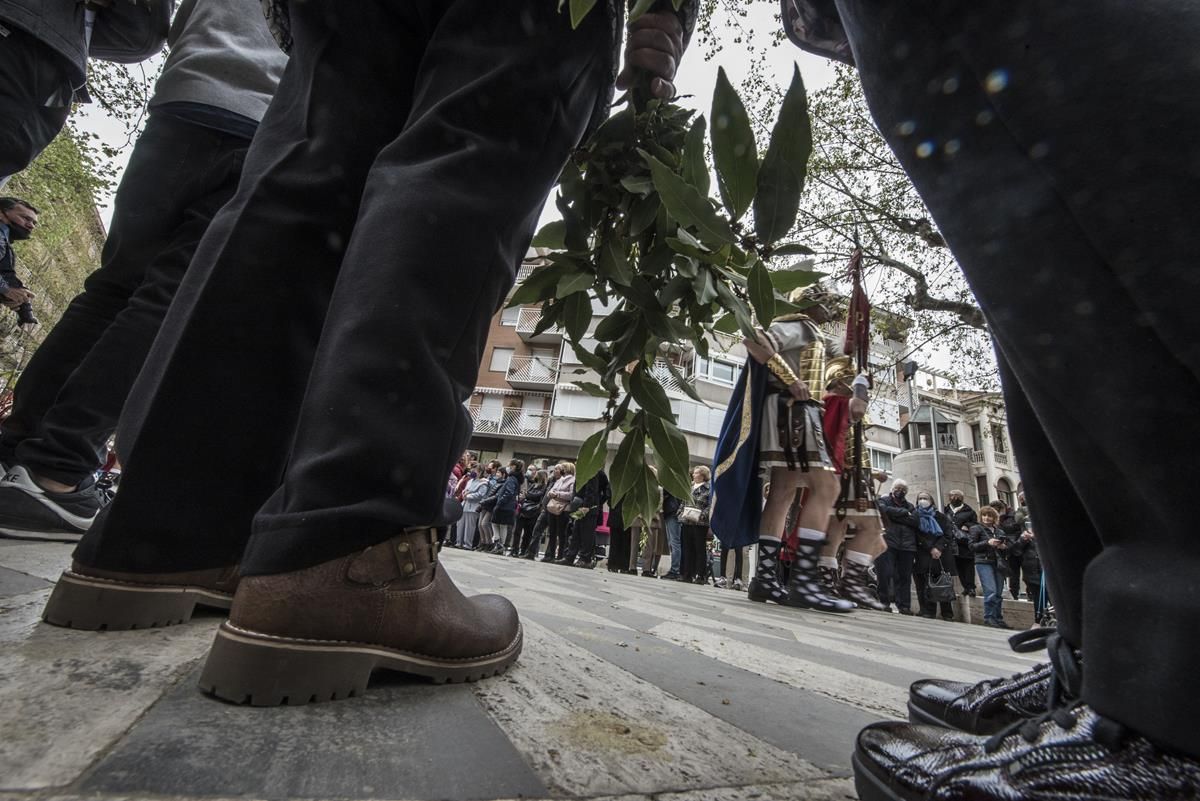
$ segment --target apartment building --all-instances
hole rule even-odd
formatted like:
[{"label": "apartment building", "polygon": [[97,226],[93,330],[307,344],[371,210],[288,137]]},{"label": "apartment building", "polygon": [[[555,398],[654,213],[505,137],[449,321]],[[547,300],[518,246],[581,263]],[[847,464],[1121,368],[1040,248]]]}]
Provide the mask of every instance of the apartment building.
[{"label": "apartment building", "polygon": [[997,392],[962,391],[942,373],[926,369],[917,372],[911,380],[916,414],[909,416],[908,385],[897,383],[896,394],[901,414],[899,437],[902,452],[893,458],[892,473],[907,480],[912,490],[922,489],[935,490],[933,448],[936,442],[943,494],[958,488],[973,507],[999,499],[1013,507],[1022,488],[1019,471],[1012,452],[1002,396]]}]

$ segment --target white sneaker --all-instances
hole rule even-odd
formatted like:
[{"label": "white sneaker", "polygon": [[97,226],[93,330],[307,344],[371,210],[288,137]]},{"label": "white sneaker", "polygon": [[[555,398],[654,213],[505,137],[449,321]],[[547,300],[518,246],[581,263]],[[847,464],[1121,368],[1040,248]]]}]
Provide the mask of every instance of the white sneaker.
[{"label": "white sneaker", "polygon": [[743,584],[740,578],[735,578],[732,585],[733,590],[740,592],[744,590]]},{"label": "white sneaker", "polygon": [[895,603],[890,603],[887,610],[894,614],[899,614],[899,609]]},{"label": "white sneaker", "polygon": [[717,588],[726,588],[728,583],[726,577],[722,576],[715,579],[714,584]]}]

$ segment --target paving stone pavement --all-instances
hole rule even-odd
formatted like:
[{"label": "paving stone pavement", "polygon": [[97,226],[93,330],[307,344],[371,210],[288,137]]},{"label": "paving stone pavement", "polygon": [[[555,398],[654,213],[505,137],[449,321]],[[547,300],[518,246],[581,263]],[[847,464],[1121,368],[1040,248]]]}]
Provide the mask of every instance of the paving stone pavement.
[{"label": "paving stone pavement", "polygon": [[750,603],[742,593],[457,551],[444,552],[443,565],[466,592],[502,592],[519,607],[525,627],[525,651],[509,674],[472,685],[435,686],[403,676],[380,675],[364,698],[292,708],[252,709],[210,700],[195,688],[199,667],[221,617],[213,614],[170,629],[86,634],[39,624],[39,613],[60,571],[68,564],[71,545],[0,540],[0,801],[55,799],[446,799],[585,798],[600,801],[745,801],[854,799],[848,761],[858,729],[874,721],[905,716],[905,690],[912,680],[933,675],[967,681],[1023,670],[1037,660],[1010,652],[1003,633],[975,626],[865,612],[836,617]]}]

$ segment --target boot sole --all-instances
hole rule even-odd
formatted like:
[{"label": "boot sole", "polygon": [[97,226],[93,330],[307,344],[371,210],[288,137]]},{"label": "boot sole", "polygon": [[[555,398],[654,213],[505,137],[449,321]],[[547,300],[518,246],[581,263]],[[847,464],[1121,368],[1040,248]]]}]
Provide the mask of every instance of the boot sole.
[{"label": "boot sole", "polygon": [[233,595],[195,586],[136,584],[85,576],[65,570],[56,584],[43,612],[42,620],[52,625],[83,630],[127,630],[162,627],[184,623],[190,620],[197,606],[228,610],[232,603]]},{"label": "boot sole", "polygon": [[856,791],[861,801],[905,801],[902,797],[891,789],[886,782],[863,765],[858,753],[852,754],[852,765],[854,773]]},{"label": "boot sole", "polygon": [[[913,724],[938,726],[939,728],[952,729],[956,729],[944,721],[926,712],[918,707],[910,700],[907,704],[909,722]],[[973,734],[979,734],[976,732],[967,732]]]},{"label": "boot sole", "polygon": [[794,599],[790,596],[780,604],[790,608],[805,609],[822,613],[833,614],[848,614],[854,612],[856,607],[848,609],[826,609],[799,599]]},{"label": "boot sole", "polygon": [[363,694],[374,669],[385,669],[426,677],[437,683],[471,682],[504,673],[520,655],[523,642],[522,629],[503,651],[471,659],[439,659],[373,645],[279,637],[243,630],[226,621],[219,630],[199,681],[200,690],[223,700],[254,706],[303,705],[313,702],[343,699]]}]

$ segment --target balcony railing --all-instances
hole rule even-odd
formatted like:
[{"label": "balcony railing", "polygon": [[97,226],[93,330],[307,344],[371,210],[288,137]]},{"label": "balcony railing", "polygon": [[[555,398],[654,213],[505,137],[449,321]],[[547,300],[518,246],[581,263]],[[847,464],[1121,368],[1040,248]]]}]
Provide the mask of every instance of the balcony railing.
[{"label": "balcony railing", "polygon": [[971,459],[972,463],[977,464],[983,464],[985,460],[983,451],[978,450],[974,450],[971,454]]},{"label": "balcony railing", "polygon": [[660,359],[655,361],[651,369],[651,373],[662,386],[669,392],[674,392],[685,395],[684,384],[691,384],[694,380],[694,376],[686,376],[687,368],[676,367],[678,373],[684,376],[683,382],[672,373],[666,361]]},{"label": "balcony railing", "polygon": [[506,380],[515,387],[519,385],[531,385],[551,388],[557,381],[560,363],[558,359],[541,356],[513,356],[510,360],[509,366],[506,376]]},{"label": "balcony railing", "polygon": [[539,269],[542,265],[536,265],[522,264],[518,269],[514,288],[519,287],[521,283],[531,275],[535,270]]},{"label": "balcony railing", "polygon": [[993,451],[993,457],[996,464],[1001,465],[1008,466],[1010,462],[1009,457],[1005,452]]},{"label": "balcony railing", "polygon": [[492,409],[485,410],[480,406],[475,405],[467,407],[474,422],[474,434],[489,434],[507,437],[519,437],[543,439],[548,437],[551,414],[544,412],[532,412],[517,408],[496,410]]},{"label": "balcony railing", "polygon": [[534,336],[534,333],[541,318],[541,308],[521,308],[519,315],[516,330],[517,334],[525,341],[548,341],[560,341],[563,336],[563,329],[556,325]]}]

